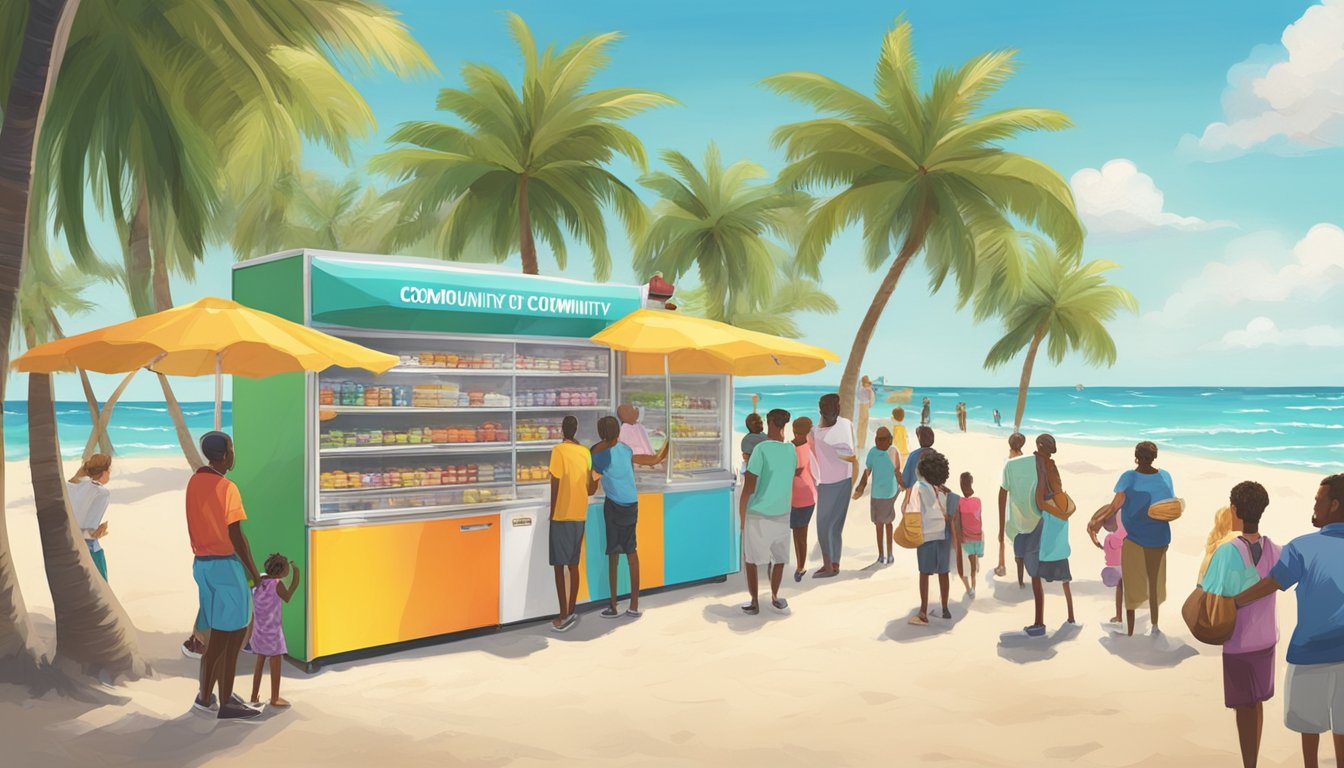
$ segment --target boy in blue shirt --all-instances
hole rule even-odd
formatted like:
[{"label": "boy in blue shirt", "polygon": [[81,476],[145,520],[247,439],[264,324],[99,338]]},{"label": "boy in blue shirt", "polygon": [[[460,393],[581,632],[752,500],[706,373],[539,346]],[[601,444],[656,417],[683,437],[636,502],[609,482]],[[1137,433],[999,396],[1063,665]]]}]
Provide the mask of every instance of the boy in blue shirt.
[{"label": "boy in blue shirt", "polygon": [[898,490],[897,467],[900,461],[899,455],[893,447],[893,436],[887,428],[881,427],[875,434],[874,447],[869,450],[865,464],[865,470],[853,495],[856,500],[861,497],[871,475],[873,481],[870,502],[870,517],[875,526],[878,551],[877,565],[886,565],[894,562],[892,552],[895,505]]},{"label": "boy in blue shirt", "polygon": [[1285,682],[1285,723],[1289,729],[1301,733],[1305,767],[1317,767],[1321,733],[1332,732],[1337,761],[1344,755],[1344,473],[1325,477],[1316,493],[1312,522],[1320,531],[1296,538],[1281,550],[1280,558],[1267,577],[1235,598],[1239,609],[1271,593],[1297,586],[1297,621],[1287,652],[1288,669]]},{"label": "boy in blue shirt", "polygon": [[662,462],[668,454],[670,440],[665,443],[658,455],[635,455],[630,447],[620,442],[621,423],[616,417],[606,416],[598,421],[598,433],[602,440],[591,448],[593,473],[600,479],[605,498],[604,509],[606,552],[609,557],[610,605],[600,615],[605,618],[613,619],[620,616],[617,603],[617,579],[619,555],[626,555],[629,567],[631,587],[630,603],[626,615],[636,619],[642,614],[638,608],[639,588],[639,561],[636,549],[636,532],[638,513],[638,498],[633,465],[652,466]]}]

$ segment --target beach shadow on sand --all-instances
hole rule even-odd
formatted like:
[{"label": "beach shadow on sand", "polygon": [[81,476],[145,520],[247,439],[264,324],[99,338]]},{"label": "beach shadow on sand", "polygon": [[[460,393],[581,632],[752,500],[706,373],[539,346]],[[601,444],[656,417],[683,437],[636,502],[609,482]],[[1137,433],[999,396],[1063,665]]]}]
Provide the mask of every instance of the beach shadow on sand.
[{"label": "beach shadow on sand", "polygon": [[[132,713],[107,726],[91,730],[70,740],[71,754],[84,753],[101,755],[100,765],[158,765],[191,766],[204,765],[233,752],[243,743],[263,741],[275,735],[295,719],[294,712],[267,707],[259,718],[243,723],[218,721],[214,715],[190,711],[167,721],[142,713]],[[153,760],[144,760],[148,754]]]},{"label": "beach shadow on sand", "polygon": [[749,615],[743,612],[740,606],[747,602],[746,595],[738,602],[730,604],[716,604],[705,607],[702,614],[708,623],[725,625],[736,634],[749,634],[760,630],[769,623],[784,620],[790,617],[791,613],[777,611],[770,603],[767,592],[760,602],[760,612],[756,615]]},{"label": "beach shadow on sand", "polygon": [[1060,626],[1056,631],[1045,637],[1034,638],[1027,635],[1021,630],[1001,634],[997,648],[999,657],[1017,664],[1026,664],[1050,660],[1058,656],[1058,648],[1061,644],[1075,640],[1081,635],[1081,625],[1067,623]]},{"label": "beach shadow on sand", "polygon": [[1098,641],[1107,651],[1137,667],[1145,669],[1158,669],[1175,667],[1184,661],[1200,654],[1196,649],[1178,639],[1166,634],[1153,635],[1149,634],[1138,634],[1129,637],[1124,630],[1108,624],[1110,630]]},{"label": "beach shadow on sand", "polygon": [[929,625],[914,625],[909,623],[910,619],[918,614],[918,608],[913,608],[906,614],[889,622],[879,639],[890,640],[902,643],[918,642],[949,633],[967,616],[970,600],[964,598],[959,602],[949,601],[949,611],[952,619],[943,619],[938,617],[939,606],[933,600],[929,610]]},{"label": "beach shadow on sand", "polygon": [[986,572],[985,580],[989,583],[993,601],[1014,605],[1031,602],[1033,598],[1030,582],[1026,581],[1023,586],[1019,587],[1010,567],[1010,573],[1002,578],[995,576],[992,569]]}]

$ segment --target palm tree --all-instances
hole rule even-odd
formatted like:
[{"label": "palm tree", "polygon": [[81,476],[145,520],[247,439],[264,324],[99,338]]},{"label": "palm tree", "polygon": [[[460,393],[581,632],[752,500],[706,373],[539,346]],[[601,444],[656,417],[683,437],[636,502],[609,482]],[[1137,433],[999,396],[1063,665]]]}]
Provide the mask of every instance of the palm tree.
[{"label": "palm tree", "polygon": [[[39,178],[54,195],[53,218],[68,240],[77,264],[88,266],[94,260],[85,225],[87,191],[121,232],[126,289],[136,316],[171,308],[170,276],[174,271],[189,278],[204,252],[210,219],[228,197],[257,196],[275,180],[297,172],[303,142],[320,141],[348,160],[350,139],[368,134],[374,123],[368,106],[336,66],[343,63],[367,69],[376,62],[401,75],[433,68],[429,59],[392,12],[373,0],[287,0],[261,5],[209,0],[84,0],[65,60],[68,87],[56,88],[39,150]],[[202,464],[166,377],[159,377],[185,455],[194,467]],[[106,94],[114,91],[124,96],[108,101]]]},{"label": "palm tree", "polygon": [[[265,208],[244,203],[227,206],[216,219],[218,239],[230,242],[239,249],[238,258],[248,259],[291,248],[308,248],[367,253],[382,253],[395,248],[399,254],[432,258],[438,254],[429,235],[409,244],[395,245],[398,233],[406,228],[400,189],[383,193],[353,178],[337,181],[312,171],[302,171],[298,176],[277,180],[270,202]],[[466,260],[488,260],[476,248],[466,255]],[[283,199],[283,205],[272,205]]]},{"label": "palm tree", "polygon": [[[136,678],[150,671],[139,651],[136,632],[124,610],[95,567],[69,508],[58,437],[51,376],[33,373],[29,375],[28,404],[29,462],[46,573],[55,611],[57,642],[55,666],[95,677]],[[20,292],[20,320],[28,347],[54,339],[59,331],[54,312],[81,313],[96,307],[78,294],[90,281],[74,266],[57,269],[42,254],[34,254]]]},{"label": "palm tree", "polygon": [[655,218],[637,246],[633,266],[641,281],[660,273],[675,282],[695,269],[700,283],[691,306],[701,307],[706,318],[730,322],[729,315],[752,313],[772,294],[781,263],[790,260],[767,234],[786,241],[798,230],[794,223],[804,217],[811,198],[800,192],[757,181],[767,176],[762,166],[743,160],[724,168],[718,148],[711,142],[706,150],[703,172],[681,152],[668,150],[659,154],[674,173],[655,172],[645,175],[638,182],[663,198],[654,207]]},{"label": "palm tree", "polygon": [[1032,257],[1027,266],[1023,291],[1001,308],[1005,334],[991,349],[985,360],[985,367],[992,370],[1007,364],[1023,349],[1027,350],[1020,380],[1014,427],[1020,429],[1025,409],[1029,385],[1038,350],[1045,342],[1049,360],[1058,365],[1070,351],[1079,353],[1089,365],[1110,367],[1116,361],[1117,350],[1106,324],[1122,309],[1137,311],[1139,303],[1128,290],[1108,283],[1104,273],[1118,266],[1110,261],[1098,260],[1080,263],[1061,257],[1039,238],[1031,238]]},{"label": "palm tree", "polygon": [[819,262],[837,232],[862,221],[866,265],[873,271],[887,263],[894,245],[900,245],[856,333],[841,382],[842,413],[850,413],[864,356],[877,324],[905,268],[916,255],[925,252],[935,292],[950,276],[957,283],[959,307],[974,296],[979,267],[1002,268],[1013,286],[1021,279],[1013,244],[1017,219],[1044,231],[1068,259],[1081,252],[1083,234],[1069,186],[1056,171],[1037,160],[1002,150],[1000,143],[1025,131],[1063,129],[1070,123],[1060,112],[1033,108],[1013,108],[982,114],[981,106],[1012,76],[1013,51],[994,52],[974,57],[959,68],[939,71],[928,89],[921,92],[909,23],[900,20],[885,37],[876,69],[874,97],[869,97],[823,75],[799,71],[766,78],[766,87],[817,108],[825,116],[779,127],[772,140],[785,147],[789,164],[780,176],[782,184],[841,188],[839,192],[818,205],[800,243],[799,261],[810,274],[817,275]]},{"label": "palm tree", "polygon": [[[509,13],[509,26],[524,60],[521,88],[517,91],[496,68],[470,63],[462,68],[465,89],[446,88],[440,92],[437,108],[454,113],[469,129],[431,121],[404,123],[389,141],[405,144],[373,159],[370,168],[403,182],[408,220],[433,222],[433,213],[451,205],[448,215],[434,228],[439,251],[447,258],[457,258],[474,238],[487,244],[498,262],[519,250],[525,274],[538,274],[536,239],[546,242],[561,270],[567,266],[566,232],[592,250],[594,276],[603,281],[610,275],[611,263],[602,205],[613,207],[634,240],[644,225],[645,210],[637,195],[605,166],[618,154],[645,168],[644,146],[620,121],[673,100],[661,94],[624,87],[590,91],[587,87],[608,61],[608,50],[619,37],[615,32],[581,39],[558,51],[552,47],[541,53],[523,19]],[[403,241],[418,240],[427,230],[414,227],[402,234]]]},{"label": "palm tree", "polygon": [[[758,294],[739,293],[722,314],[716,315],[709,311],[709,294],[703,285],[677,290],[677,308],[689,314],[719,320],[740,328],[796,339],[804,334],[793,315],[800,312],[832,314],[838,311],[838,304],[816,281],[799,273],[791,261],[786,258],[778,261],[767,274],[766,287]],[[783,256],[782,249],[776,255]]]},{"label": "palm tree", "polygon": [[[29,0],[26,9],[14,1],[0,8],[5,51],[19,49],[18,58],[4,57],[5,64],[0,64],[0,85],[4,85],[3,121],[0,125],[0,363],[8,370],[8,352],[26,254],[35,147],[50,85],[56,80],[71,25],[80,0]],[[32,642],[32,630],[11,557],[3,507],[0,503],[0,677],[16,682],[35,681],[40,659]],[[3,400],[6,377],[0,371],[0,400]],[[3,470],[0,466],[0,499],[4,496]],[[3,449],[3,432],[0,428],[0,449]]]}]

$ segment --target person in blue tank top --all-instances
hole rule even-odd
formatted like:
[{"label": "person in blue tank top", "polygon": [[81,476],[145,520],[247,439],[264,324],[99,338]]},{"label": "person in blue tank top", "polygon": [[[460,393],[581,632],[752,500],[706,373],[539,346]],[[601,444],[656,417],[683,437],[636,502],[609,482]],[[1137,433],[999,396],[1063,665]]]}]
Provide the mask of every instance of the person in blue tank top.
[{"label": "person in blue tank top", "polygon": [[1127,537],[1122,547],[1122,574],[1128,635],[1133,635],[1136,610],[1149,603],[1152,632],[1158,635],[1159,607],[1166,597],[1166,555],[1171,539],[1170,522],[1149,518],[1148,510],[1154,503],[1175,497],[1174,484],[1169,473],[1153,466],[1158,454],[1158,447],[1148,440],[1137,444],[1135,451],[1136,469],[1123,472],[1115,487],[1115,496],[1110,508],[1112,513],[1119,512]]},{"label": "person in blue tank top", "polygon": [[641,614],[638,606],[639,592],[639,561],[636,548],[636,531],[638,515],[638,496],[633,465],[653,466],[665,460],[669,450],[670,440],[665,442],[658,455],[635,455],[630,447],[620,442],[621,423],[616,417],[606,416],[598,421],[598,431],[601,441],[591,448],[593,473],[599,477],[605,498],[604,511],[606,550],[609,560],[610,604],[600,615],[612,619],[619,617],[617,579],[619,556],[624,554],[628,561],[631,587],[630,602],[626,615],[637,619]]}]

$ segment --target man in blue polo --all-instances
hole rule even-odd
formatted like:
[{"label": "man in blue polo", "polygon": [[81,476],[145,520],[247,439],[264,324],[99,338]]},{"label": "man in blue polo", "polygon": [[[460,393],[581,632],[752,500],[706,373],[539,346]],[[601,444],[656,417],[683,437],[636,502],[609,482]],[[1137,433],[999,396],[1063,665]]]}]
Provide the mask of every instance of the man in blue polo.
[{"label": "man in blue polo", "polygon": [[1288,728],[1301,734],[1306,768],[1318,766],[1320,734],[1332,733],[1337,760],[1344,755],[1344,474],[1335,474],[1323,479],[1316,494],[1312,522],[1319,531],[1296,538],[1283,548],[1279,561],[1267,577],[1235,598],[1239,608],[1276,591],[1297,587],[1297,623],[1287,651],[1288,668],[1285,683],[1285,722]]}]

